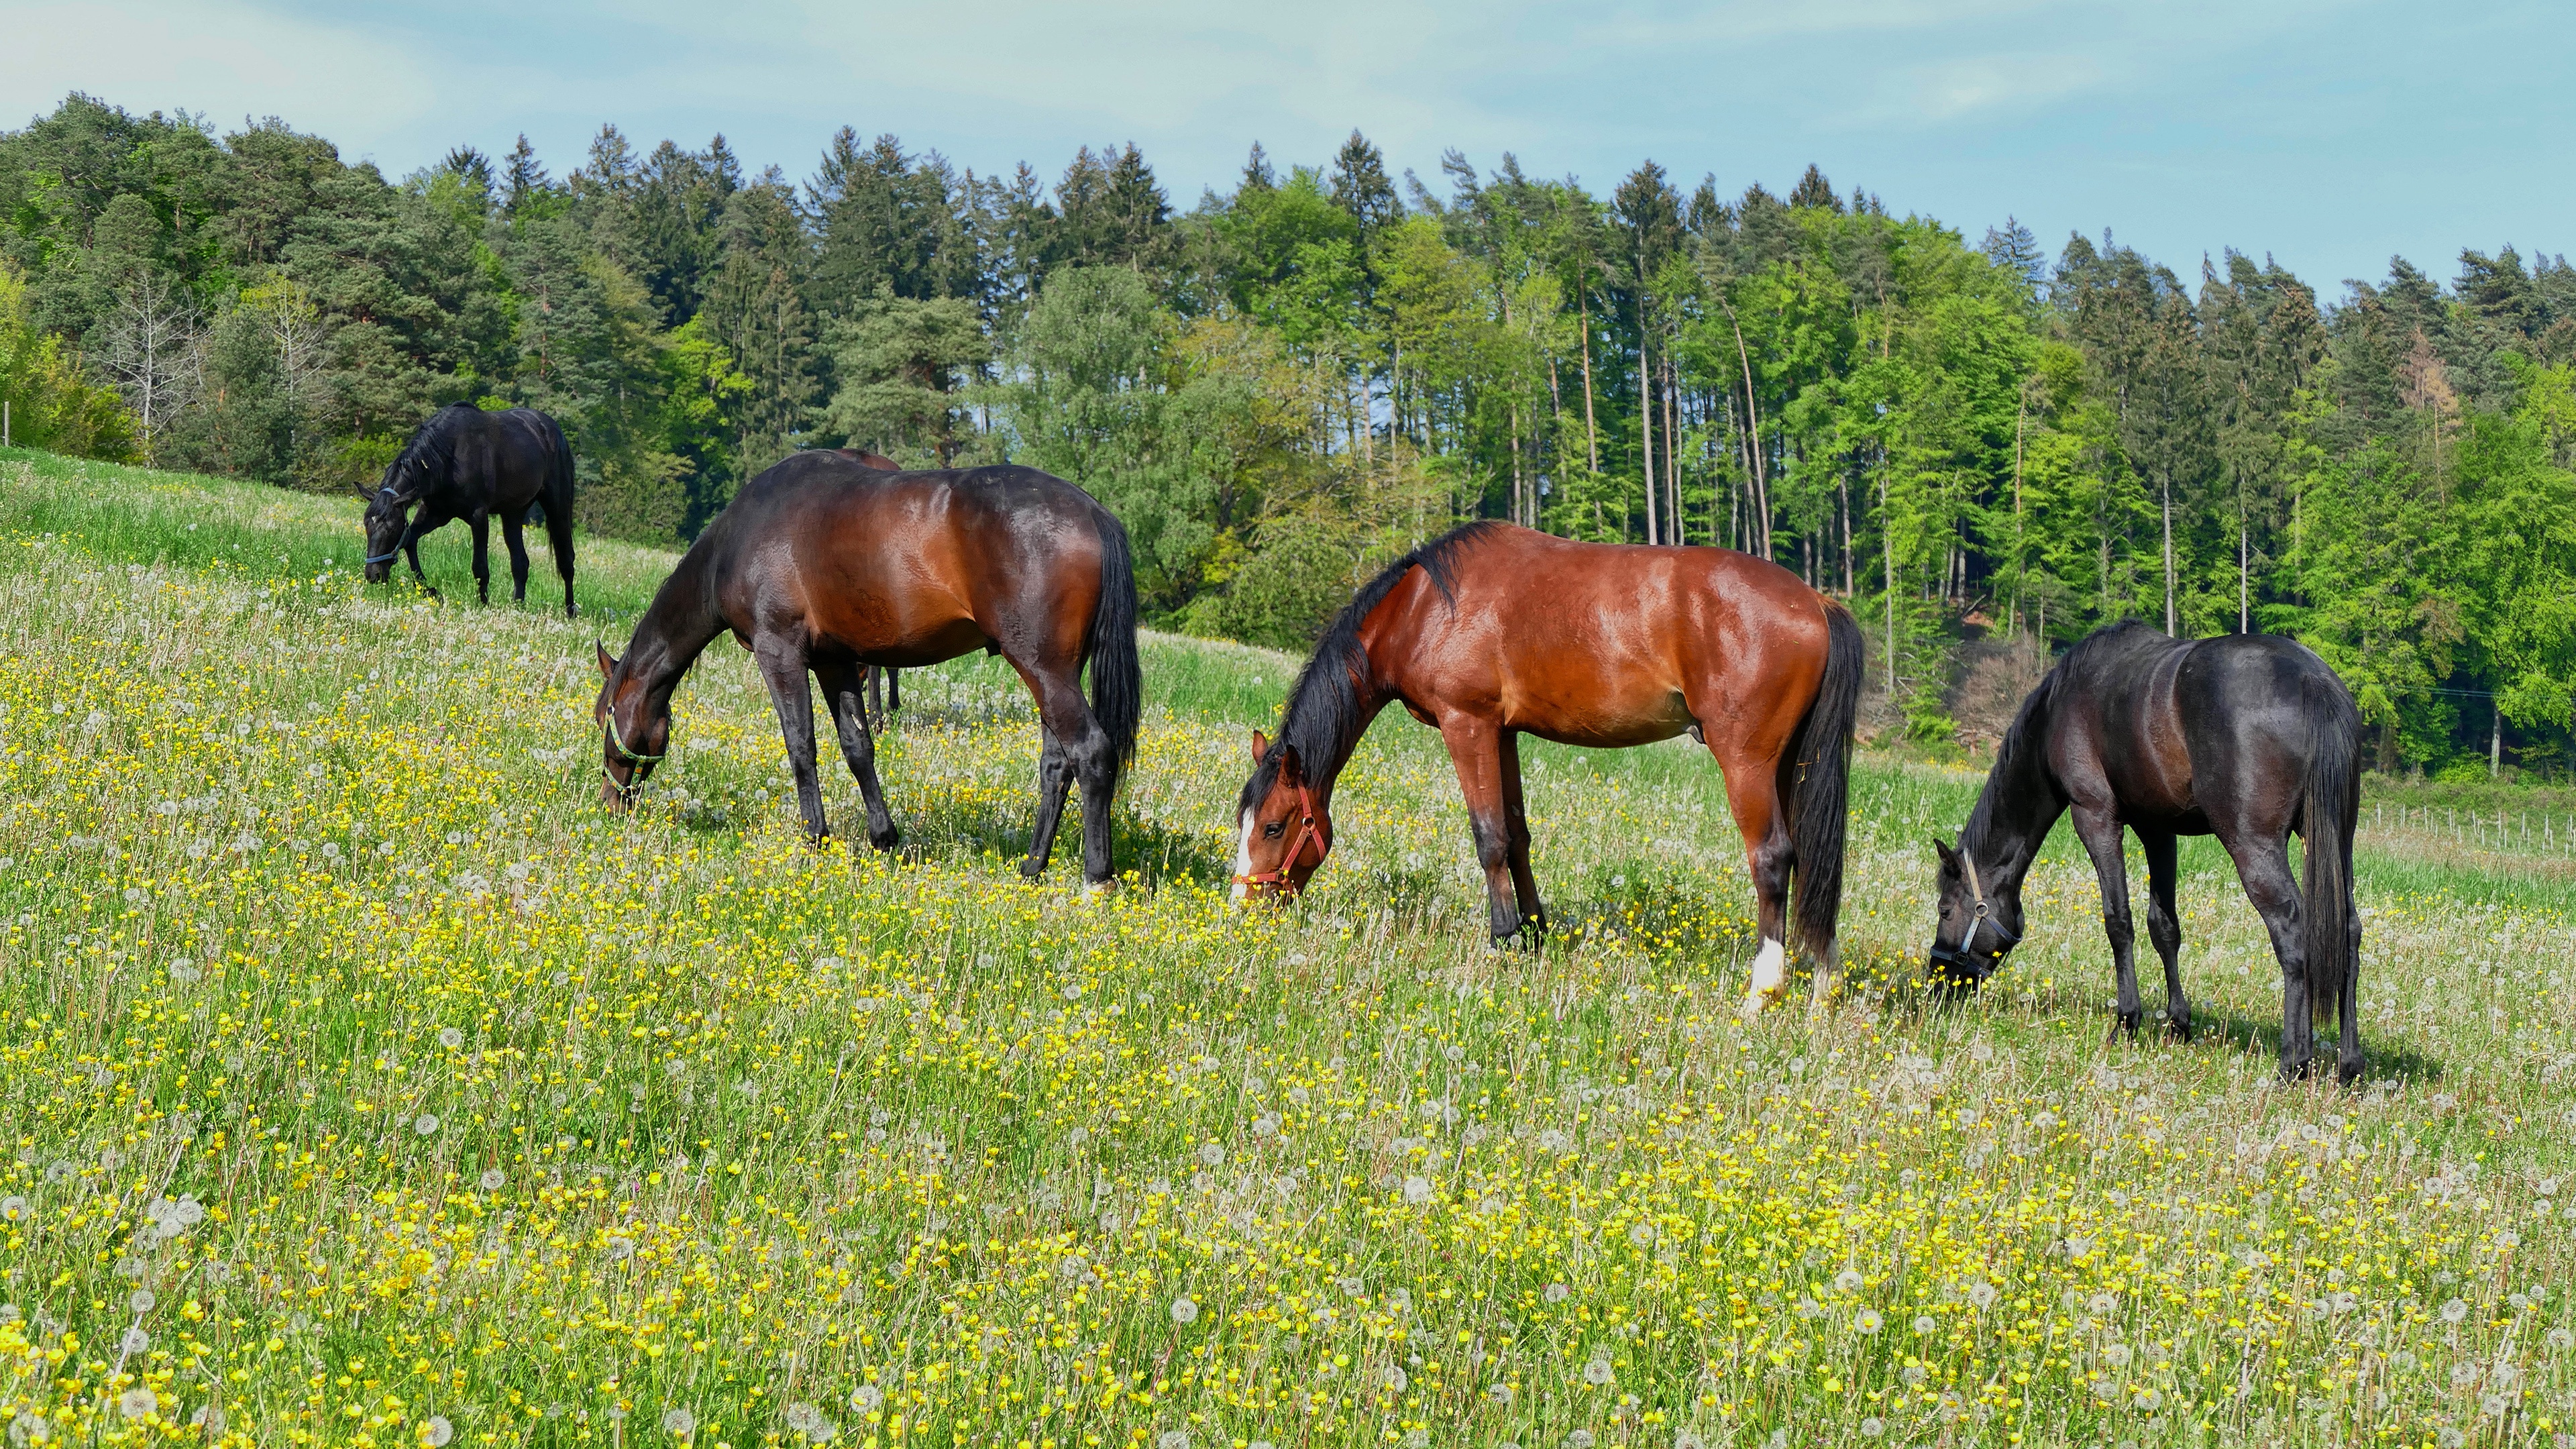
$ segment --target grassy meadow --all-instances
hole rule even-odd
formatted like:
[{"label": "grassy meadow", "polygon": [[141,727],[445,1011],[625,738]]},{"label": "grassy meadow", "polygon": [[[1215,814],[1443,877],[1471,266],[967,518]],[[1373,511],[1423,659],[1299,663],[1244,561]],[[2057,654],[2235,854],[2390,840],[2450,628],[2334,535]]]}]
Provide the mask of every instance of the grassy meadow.
[{"label": "grassy meadow", "polygon": [[[880,763],[905,843],[896,857],[801,843],[774,722],[746,654],[720,642],[678,695],[675,752],[627,818],[599,808],[593,630],[618,645],[669,556],[585,540],[578,621],[563,621],[539,544],[528,609],[473,606],[459,527],[423,548],[445,600],[357,582],[357,501],[0,452],[0,1326],[0,1413],[14,1444],[438,1445],[1295,1446],[2550,1444],[2576,1412],[2571,867],[2563,816],[2480,835],[2372,796],[2363,847],[2365,1086],[2276,1083],[2278,972],[2220,854],[2186,843],[2184,972],[2205,1029],[2195,1042],[2105,1042],[2110,975],[2090,870],[2063,830],[2034,876],[2029,942],[1979,998],[1929,997],[1911,979],[1929,925],[1927,836],[1965,817],[1975,775],[1863,757],[1855,793],[1846,993],[1829,1008],[1742,1020],[1751,904],[1715,770],[1693,749],[1529,750],[1537,868],[1561,931],[1542,953],[1491,952],[1454,780],[1435,734],[1390,711],[1344,778],[1334,858],[1299,905],[1244,913],[1224,899],[1233,794],[1297,661],[1253,648],[1149,637],[1147,724],[1117,820],[1122,889],[1086,900],[1069,843],[1042,885],[1019,881],[1037,749],[1029,700],[997,659],[914,673]],[[827,774],[835,821],[856,821],[856,787]]]}]

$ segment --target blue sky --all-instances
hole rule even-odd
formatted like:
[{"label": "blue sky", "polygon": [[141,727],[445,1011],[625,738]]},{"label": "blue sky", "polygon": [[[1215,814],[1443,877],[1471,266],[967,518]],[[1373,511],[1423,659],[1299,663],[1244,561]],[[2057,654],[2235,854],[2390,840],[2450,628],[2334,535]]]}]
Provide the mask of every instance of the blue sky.
[{"label": "blue sky", "polygon": [[186,108],[227,129],[246,115],[276,115],[400,176],[464,142],[499,153],[523,130],[560,175],[605,120],[645,147],[666,136],[696,146],[720,130],[749,162],[805,177],[832,128],[887,132],[986,172],[1027,160],[1052,180],[1077,145],[1136,140],[1182,208],[1208,185],[1227,187],[1256,138],[1279,160],[1322,160],[1355,125],[1434,185],[1446,146],[1489,168],[1509,149],[1534,173],[1577,176],[1602,193],[1649,155],[1687,184],[1710,172],[1729,194],[1755,179],[1781,189],[1813,160],[1846,192],[1855,184],[1976,235],[2014,213],[2054,252],[2071,230],[2114,233],[2186,275],[2225,247],[2274,256],[2331,295],[2399,252],[2447,278],[2462,246],[2576,253],[2576,195],[2568,188],[2576,28],[2537,3],[2447,7],[2360,0],[2173,0],[2151,5],[1979,0],[1735,0],[1696,5],[1490,0],[1486,3],[1099,4],[459,3],[417,7],[269,0],[0,0],[0,124],[15,125],[77,88],[136,110]]}]

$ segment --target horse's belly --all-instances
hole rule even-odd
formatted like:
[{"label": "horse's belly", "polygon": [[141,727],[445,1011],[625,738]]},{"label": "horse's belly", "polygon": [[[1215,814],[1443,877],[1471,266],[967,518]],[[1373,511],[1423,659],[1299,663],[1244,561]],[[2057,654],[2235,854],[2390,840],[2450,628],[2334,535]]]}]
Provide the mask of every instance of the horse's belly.
[{"label": "horse's belly", "polygon": [[1575,691],[1572,698],[1515,699],[1505,711],[1504,725],[1556,742],[1590,748],[1626,748],[1658,742],[1682,734],[1693,722],[1678,691],[1620,691],[1605,689]]}]

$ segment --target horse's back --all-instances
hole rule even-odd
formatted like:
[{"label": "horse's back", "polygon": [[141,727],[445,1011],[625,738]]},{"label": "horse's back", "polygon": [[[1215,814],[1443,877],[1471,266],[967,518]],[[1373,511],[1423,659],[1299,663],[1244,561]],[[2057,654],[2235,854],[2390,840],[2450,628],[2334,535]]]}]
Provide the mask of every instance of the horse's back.
[{"label": "horse's back", "polygon": [[869,662],[909,667],[937,662],[1034,627],[1068,635],[1077,653],[1098,594],[1101,562],[1100,509],[1087,493],[1049,474],[1021,467],[883,472],[820,449],[794,455],[752,480],[707,533],[735,613],[793,614],[807,633]]},{"label": "horse's back", "polygon": [[1411,654],[1423,689],[1508,726],[1571,743],[1614,747],[1670,738],[1708,715],[1803,701],[1812,695],[1830,644],[1824,601],[1788,570],[1728,549],[1590,543],[1496,525],[1444,562],[1449,595],[1420,571],[1393,597],[1408,617],[1398,648]]}]

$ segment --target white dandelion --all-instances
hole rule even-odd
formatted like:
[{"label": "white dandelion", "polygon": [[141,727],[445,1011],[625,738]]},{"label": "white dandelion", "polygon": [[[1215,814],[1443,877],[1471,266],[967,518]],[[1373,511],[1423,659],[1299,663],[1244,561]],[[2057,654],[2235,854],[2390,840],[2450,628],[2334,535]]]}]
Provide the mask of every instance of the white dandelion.
[{"label": "white dandelion", "polygon": [[415,1132],[422,1137],[432,1136],[439,1130],[440,1120],[436,1115],[425,1113],[417,1117],[412,1125]]},{"label": "white dandelion", "polygon": [[119,1395],[118,1406],[123,1416],[129,1419],[142,1419],[154,1414],[159,1406],[157,1396],[151,1389],[138,1386]]},{"label": "white dandelion", "polygon": [[1559,1282],[1547,1285],[1542,1294],[1544,1301],[1551,1305],[1563,1303],[1572,1293],[1568,1285]]},{"label": "white dandelion", "polygon": [[147,1289],[138,1289],[129,1295],[129,1308],[137,1314],[147,1312],[154,1307],[157,1301],[155,1294]]},{"label": "white dandelion", "polygon": [[1170,1306],[1170,1316],[1175,1325],[1187,1325],[1196,1321],[1200,1313],[1199,1305],[1187,1295],[1175,1298]]},{"label": "white dandelion", "polygon": [[506,1183],[506,1174],[502,1169],[492,1168],[483,1172],[478,1180],[481,1188],[486,1191],[499,1191]]},{"label": "white dandelion", "polygon": [[423,1423],[420,1432],[421,1443],[429,1449],[440,1449],[449,1443],[453,1436],[453,1426],[445,1416],[432,1416]]},{"label": "white dandelion", "polygon": [[2445,1322],[2457,1324],[2463,1321],[2468,1313],[2468,1306],[2464,1300],[2458,1297],[2453,1297],[2441,1305],[2440,1316]]},{"label": "white dandelion", "polygon": [[697,1423],[692,1412],[685,1408],[673,1408],[665,1413],[662,1419],[663,1428],[675,1436],[686,1438],[693,1434]]},{"label": "white dandelion", "polygon": [[1588,1361],[1582,1372],[1582,1377],[1587,1384],[1596,1387],[1606,1386],[1612,1382],[1615,1376],[1614,1368],[1608,1359],[1597,1357]]},{"label": "white dandelion", "polygon": [[452,1026],[440,1029],[436,1037],[442,1046],[451,1050],[461,1047],[464,1041],[464,1036],[461,1030]]},{"label": "white dandelion", "polygon": [[1864,1309],[1855,1317],[1855,1328],[1864,1335],[1876,1335],[1883,1326],[1882,1316],[1875,1310]]},{"label": "white dandelion", "polygon": [[1403,1187],[1403,1197],[1408,1204],[1419,1206],[1431,1201],[1433,1193],[1430,1183],[1422,1176],[1411,1176],[1406,1178]]}]

